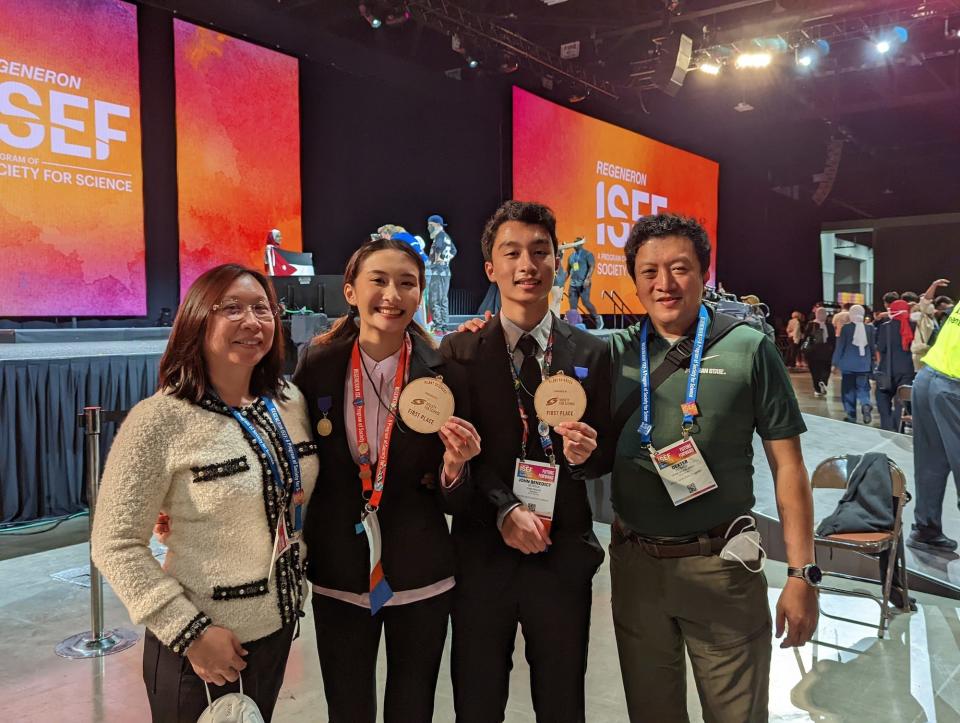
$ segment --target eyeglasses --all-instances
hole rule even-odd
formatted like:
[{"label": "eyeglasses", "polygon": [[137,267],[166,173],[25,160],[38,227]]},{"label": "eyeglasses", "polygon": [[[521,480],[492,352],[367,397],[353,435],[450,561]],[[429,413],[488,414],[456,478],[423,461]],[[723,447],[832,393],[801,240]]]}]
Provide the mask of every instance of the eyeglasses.
[{"label": "eyeglasses", "polygon": [[276,309],[265,302],[258,302],[251,304],[245,304],[235,301],[225,301],[211,307],[213,311],[217,312],[226,319],[232,322],[240,321],[245,317],[248,310],[253,312],[254,317],[261,322],[271,322],[275,321]]}]

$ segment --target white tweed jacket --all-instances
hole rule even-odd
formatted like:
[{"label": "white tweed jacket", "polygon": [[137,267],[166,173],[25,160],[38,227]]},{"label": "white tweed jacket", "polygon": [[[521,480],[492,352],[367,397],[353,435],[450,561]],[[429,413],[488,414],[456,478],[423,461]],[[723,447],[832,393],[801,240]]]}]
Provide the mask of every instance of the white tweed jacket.
[{"label": "white tweed jacket", "polygon": [[[210,396],[197,404],[159,392],[135,405],[117,433],[105,466],[92,532],[92,557],[136,622],[145,624],[162,643],[181,655],[204,628],[212,624],[231,629],[243,643],[265,637],[294,620],[303,600],[302,552],[294,545],[270,571],[277,517],[289,506],[289,476],[281,449],[262,401],[243,408],[281,462],[281,473],[287,480],[286,490],[274,484],[260,448],[242,432],[242,428],[222,403]],[[318,462],[304,399],[296,386],[287,385],[288,400],[276,405],[300,458],[304,491],[308,501],[317,479]],[[157,516],[162,509],[171,519],[167,556],[161,568],[148,545]]]}]

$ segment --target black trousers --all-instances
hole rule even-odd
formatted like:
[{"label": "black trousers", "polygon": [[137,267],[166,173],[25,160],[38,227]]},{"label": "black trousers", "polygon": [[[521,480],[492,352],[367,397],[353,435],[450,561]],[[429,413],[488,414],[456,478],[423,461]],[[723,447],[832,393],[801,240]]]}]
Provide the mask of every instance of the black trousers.
[{"label": "black trousers", "polygon": [[877,385],[875,395],[880,418],[880,427],[885,430],[892,431],[898,431],[902,410],[902,406],[896,399],[897,390],[901,385],[912,384],[915,374],[911,373],[897,375],[892,378],[893,387],[889,389],[884,389]]},{"label": "black trousers", "polygon": [[[196,675],[187,657],[180,657],[161,644],[151,632],[147,629],[144,643],[143,676],[154,723],[195,723],[208,704],[203,681]],[[270,721],[278,698],[292,641],[294,625],[287,625],[271,635],[255,641],[243,643],[243,648],[249,652],[244,659],[248,666],[241,673],[244,693],[255,701],[265,720]],[[240,691],[240,681],[219,686],[209,685],[211,698],[215,699],[227,693]]]},{"label": "black trousers", "polygon": [[374,616],[365,608],[318,594],[312,596],[317,644],[330,723],[375,723],[377,710],[376,667],[381,631],[385,627],[387,662],[387,677],[384,701],[384,721],[388,723],[428,723],[432,720],[436,688],[452,603],[452,591],[418,602],[405,605],[384,607]]},{"label": "black trousers", "polygon": [[825,360],[819,359],[808,359],[809,370],[811,375],[814,391],[818,393],[821,391],[819,386],[820,382],[828,384],[830,379],[832,363],[830,359]]},{"label": "black trousers", "polygon": [[506,586],[497,585],[497,595],[460,594],[458,586],[454,591],[452,666],[457,723],[491,723],[504,721],[516,634],[518,623],[523,631],[526,658],[530,668],[532,698],[537,720],[546,723],[580,723],[585,720],[584,676],[586,671],[592,596],[592,580],[574,585],[531,558],[524,560]]}]

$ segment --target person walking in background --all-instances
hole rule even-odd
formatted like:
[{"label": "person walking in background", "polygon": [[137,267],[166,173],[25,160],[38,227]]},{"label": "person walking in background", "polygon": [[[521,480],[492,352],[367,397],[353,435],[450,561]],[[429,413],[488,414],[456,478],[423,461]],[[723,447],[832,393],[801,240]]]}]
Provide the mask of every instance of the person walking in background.
[{"label": "person walking in background", "polygon": [[875,393],[881,428],[890,431],[897,431],[899,425],[902,408],[896,398],[898,387],[912,383],[914,376],[913,362],[910,350],[914,335],[913,325],[910,319],[910,304],[902,299],[894,299],[888,302],[889,294],[884,297],[888,318],[876,326],[877,346],[879,357]]},{"label": "person walking in background", "polygon": [[937,297],[936,294],[939,287],[949,285],[950,281],[946,279],[939,279],[934,281],[919,300],[916,307],[918,314],[916,320],[916,328],[911,348],[914,370],[918,371],[923,365],[923,357],[935,342],[940,325],[936,316],[938,311],[952,303],[949,297]]},{"label": "person walking in background", "polygon": [[793,311],[786,327],[786,332],[788,340],[788,353],[787,366],[791,368],[796,367],[799,361],[800,353],[800,347],[803,336],[802,315],[800,311]]},{"label": "person walking in background", "polygon": [[838,337],[831,364],[841,372],[841,395],[846,416],[844,421],[857,423],[858,404],[864,424],[869,425],[872,421],[872,409],[869,378],[876,355],[876,328],[864,324],[864,308],[860,305],[852,305],[849,310],[849,324],[844,325]]},{"label": "person walking in background", "polygon": [[837,312],[833,317],[833,322],[835,334],[835,337],[839,338],[842,327],[851,322],[849,312],[851,305],[846,303],[841,306],[841,311]]},{"label": "person walking in background", "polygon": [[834,326],[827,321],[827,308],[820,306],[815,309],[814,319],[807,324],[804,342],[804,353],[811,375],[815,397],[825,397],[831,371],[831,362],[835,344]]}]

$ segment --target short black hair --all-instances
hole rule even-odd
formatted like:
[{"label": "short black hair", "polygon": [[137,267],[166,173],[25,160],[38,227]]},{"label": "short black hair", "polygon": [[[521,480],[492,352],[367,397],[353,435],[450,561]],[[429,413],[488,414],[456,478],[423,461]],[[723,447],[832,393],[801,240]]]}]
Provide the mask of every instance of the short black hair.
[{"label": "short black hair", "polygon": [[558,244],[556,232],[556,218],[552,210],[545,205],[535,202],[508,200],[499,207],[486,223],[481,240],[481,245],[484,261],[491,261],[494,242],[499,229],[505,222],[514,221],[543,227],[549,234],[555,256],[558,248]]},{"label": "short black hair", "polygon": [[900,294],[900,299],[909,303],[915,303],[919,302],[919,296],[916,292],[907,291]]},{"label": "short black hair", "polygon": [[938,309],[942,306],[946,307],[950,307],[954,305],[954,300],[949,296],[945,295],[941,295],[936,297],[933,301],[934,307]]},{"label": "short black hair", "polygon": [[892,304],[895,300],[896,301],[900,299],[900,293],[893,291],[884,294],[883,299],[883,303],[886,305]]},{"label": "short black hair", "polygon": [[701,273],[706,274],[710,267],[711,245],[706,231],[696,219],[669,213],[662,213],[654,216],[642,217],[632,228],[624,248],[624,253],[628,272],[635,282],[635,260],[639,247],[651,239],[675,236],[686,238],[692,242],[700,267]]}]

